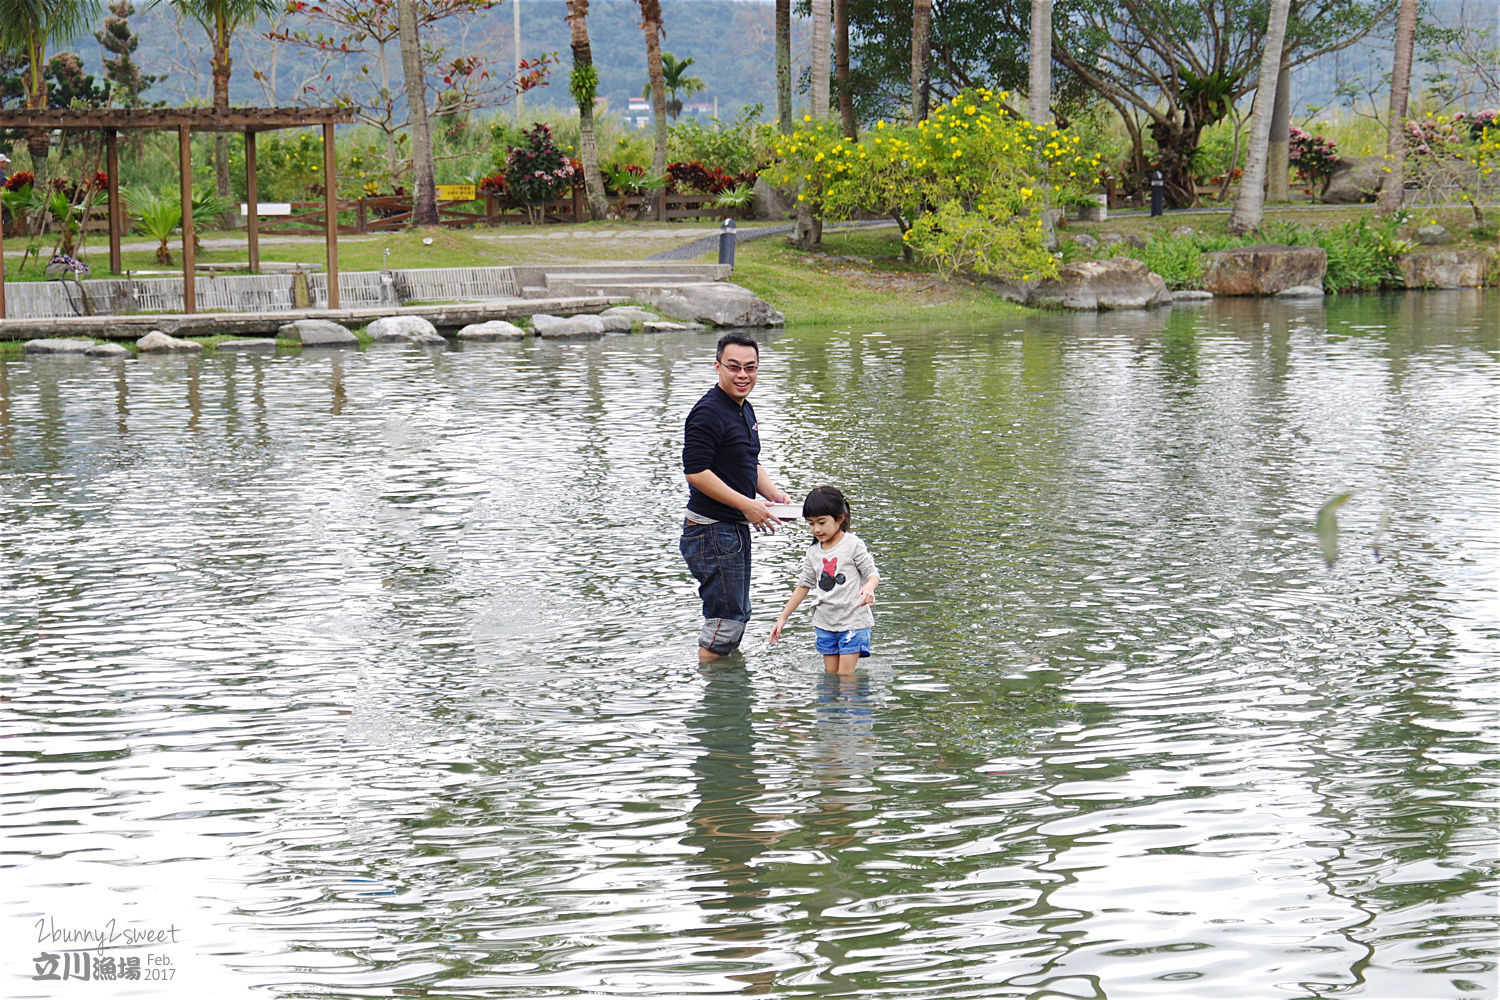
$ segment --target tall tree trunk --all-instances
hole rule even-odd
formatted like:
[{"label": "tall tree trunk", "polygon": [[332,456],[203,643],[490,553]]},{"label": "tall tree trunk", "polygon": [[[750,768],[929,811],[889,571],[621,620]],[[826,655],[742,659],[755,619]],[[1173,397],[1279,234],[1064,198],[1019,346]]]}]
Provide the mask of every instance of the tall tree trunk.
[{"label": "tall tree trunk", "polygon": [[1243,235],[1259,227],[1264,217],[1266,167],[1269,135],[1275,97],[1275,82],[1279,73],[1290,0],[1272,0],[1252,114],[1251,129],[1246,166],[1228,226],[1230,234]]},{"label": "tall tree trunk", "polygon": [[811,0],[811,20],[810,89],[811,114],[815,121],[822,122],[829,118],[830,74],[830,22],[831,0]]},{"label": "tall tree trunk", "polygon": [[[1268,145],[1268,170],[1267,199],[1273,202],[1285,202],[1290,200],[1289,165],[1290,113],[1290,69],[1284,57],[1277,78],[1277,90]],[[1229,171],[1231,176],[1236,163],[1230,162]]]},{"label": "tall tree trunk", "polygon": [[911,79],[912,99],[912,124],[925,120],[928,114],[930,93],[930,60],[931,54],[930,37],[932,0],[914,0],[912,39]]},{"label": "tall tree trunk", "polygon": [[[655,139],[653,148],[652,177],[663,177],[666,171],[667,133],[667,102],[660,43],[662,32],[662,14],[659,0],[639,0],[642,17],[641,26],[645,35],[649,79],[655,127]],[[657,198],[662,197],[665,189],[658,189]]]},{"label": "tall tree trunk", "polygon": [[415,6],[417,0],[397,0],[399,33],[412,142],[413,190],[413,224],[419,226],[434,226],[439,224],[435,187],[433,152],[426,105],[425,84]]},{"label": "tall tree trunk", "polygon": [[597,89],[597,74],[594,67],[586,20],[590,0],[567,0],[567,20],[570,26],[573,73],[570,90],[578,105],[580,120],[580,156],[583,166],[586,191],[591,217],[597,221],[607,218],[608,206],[600,168],[594,121],[594,100]]},{"label": "tall tree trunk", "polygon": [[790,32],[790,0],[775,0],[775,43],[777,90],[777,119],[780,132],[785,135],[792,133],[792,82]]},{"label": "tall tree trunk", "polygon": [[[216,32],[212,42],[212,54],[213,106],[216,111],[227,111],[229,107],[229,84],[232,68],[232,60],[228,48],[229,32],[221,19],[215,23]],[[225,132],[216,132],[214,146],[215,191],[218,197],[228,202],[231,193],[228,157],[228,138]],[[218,217],[219,226],[224,229],[233,228],[235,217],[233,211],[227,210]]]},{"label": "tall tree trunk", "polygon": [[834,69],[843,134],[852,140],[858,140],[852,92],[850,86],[849,23],[848,0],[833,0],[834,34]]},{"label": "tall tree trunk", "polygon": [[1378,204],[1380,211],[1386,213],[1395,212],[1401,208],[1404,200],[1404,175],[1405,153],[1404,123],[1407,113],[1415,34],[1418,12],[1418,0],[1401,0],[1399,8],[1391,85],[1389,99],[1386,164],[1389,169],[1382,182]]},{"label": "tall tree trunk", "polygon": [[1052,0],[1032,0],[1029,51],[1028,115],[1031,122],[1040,125],[1050,120],[1051,63],[1051,42]]},{"label": "tall tree trunk", "polygon": [[[33,191],[39,193],[48,191],[49,173],[50,129],[38,128],[26,132],[26,144],[32,161]],[[38,47],[36,51],[28,53],[28,62],[23,74],[26,107],[35,110],[45,110],[48,104],[48,90],[46,81],[43,75],[45,53]],[[31,233],[41,233],[47,218],[47,209],[41,209],[35,215],[30,226]]]}]

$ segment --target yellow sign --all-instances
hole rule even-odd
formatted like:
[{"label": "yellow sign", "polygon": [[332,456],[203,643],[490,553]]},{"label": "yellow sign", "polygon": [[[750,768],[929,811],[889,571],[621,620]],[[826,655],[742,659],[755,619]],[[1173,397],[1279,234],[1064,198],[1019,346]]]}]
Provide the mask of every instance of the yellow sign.
[{"label": "yellow sign", "polygon": [[436,185],[436,199],[446,201],[471,201],[476,199],[476,186],[472,184],[460,184],[456,185]]}]

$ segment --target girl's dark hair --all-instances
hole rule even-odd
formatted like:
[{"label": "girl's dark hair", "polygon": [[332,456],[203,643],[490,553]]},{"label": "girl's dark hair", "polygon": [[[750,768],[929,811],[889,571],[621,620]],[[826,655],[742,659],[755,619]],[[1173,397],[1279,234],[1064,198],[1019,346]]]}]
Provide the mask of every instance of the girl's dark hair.
[{"label": "girl's dark hair", "polygon": [[831,486],[821,486],[812,490],[805,499],[802,509],[803,517],[829,516],[839,520],[841,529],[846,531],[850,529],[852,521],[852,512],[847,500],[838,488]]}]

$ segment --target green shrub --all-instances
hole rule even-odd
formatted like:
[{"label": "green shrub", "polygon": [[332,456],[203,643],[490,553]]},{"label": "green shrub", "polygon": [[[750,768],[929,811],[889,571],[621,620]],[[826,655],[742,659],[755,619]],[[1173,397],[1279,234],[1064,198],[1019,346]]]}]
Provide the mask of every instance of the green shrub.
[{"label": "green shrub", "polygon": [[757,121],[762,111],[762,106],[758,104],[743,110],[735,121],[726,125],[716,118],[710,119],[712,126],[707,128],[693,118],[680,120],[669,129],[668,161],[698,162],[710,167],[715,167],[729,174],[743,174],[756,171],[771,159],[770,148],[775,136],[774,126]]},{"label": "green shrub", "polygon": [[1316,234],[1316,242],[1326,250],[1328,261],[1323,285],[1328,292],[1362,291],[1391,287],[1400,287],[1403,283],[1398,264],[1399,258],[1411,246],[1397,237],[1396,231],[1403,218],[1400,212],[1396,215],[1371,222],[1364,218],[1349,221]]}]

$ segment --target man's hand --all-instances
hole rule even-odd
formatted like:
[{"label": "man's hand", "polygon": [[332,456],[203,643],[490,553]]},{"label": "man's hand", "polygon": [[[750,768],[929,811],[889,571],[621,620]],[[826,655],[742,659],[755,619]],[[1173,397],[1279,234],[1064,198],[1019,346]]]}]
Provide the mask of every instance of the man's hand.
[{"label": "man's hand", "polygon": [[741,509],[750,525],[758,531],[767,532],[774,532],[783,522],[772,514],[763,501],[751,498]]}]

